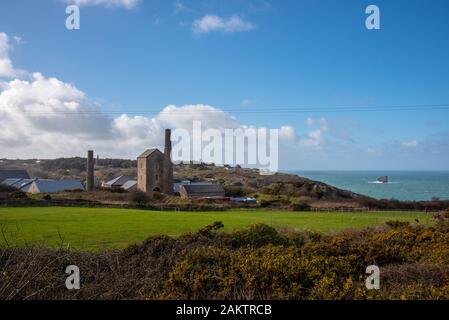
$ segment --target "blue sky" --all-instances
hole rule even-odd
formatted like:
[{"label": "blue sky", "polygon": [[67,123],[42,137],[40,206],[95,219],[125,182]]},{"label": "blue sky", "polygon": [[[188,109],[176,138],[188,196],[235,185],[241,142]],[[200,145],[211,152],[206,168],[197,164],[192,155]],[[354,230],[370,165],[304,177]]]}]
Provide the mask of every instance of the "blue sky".
[{"label": "blue sky", "polygon": [[[243,124],[277,128],[285,125],[294,128],[295,136],[281,152],[281,168],[293,169],[449,169],[449,40],[449,4],[446,0],[344,1],[231,0],[211,1],[141,0],[128,6],[100,4],[81,5],[81,30],[68,31],[65,26],[67,0],[3,1],[0,5],[0,32],[21,38],[8,53],[16,68],[44,74],[73,85],[100,106],[104,114],[114,118],[120,114],[154,116],[170,103],[178,106],[203,104],[227,111]],[[242,24],[234,30],[220,29],[198,32],[194,23],[211,14],[225,24],[233,16]],[[370,4],[376,4],[381,10],[381,30],[365,29],[365,8]],[[366,111],[362,109],[382,106],[411,106],[446,105],[428,110]],[[358,111],[319,112],[320,108],[329,109],[355,106]],[[320,141],[307,145],[310,134],[319,131]],[[307,108],[308,111],[282,112],[287,108]]]}]

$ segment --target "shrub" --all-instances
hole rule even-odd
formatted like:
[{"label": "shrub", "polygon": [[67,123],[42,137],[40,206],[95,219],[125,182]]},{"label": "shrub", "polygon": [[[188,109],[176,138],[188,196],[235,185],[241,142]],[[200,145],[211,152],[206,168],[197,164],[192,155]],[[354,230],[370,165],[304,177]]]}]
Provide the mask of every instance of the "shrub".
[{"label": "shrub", "polygon": [[154,200],[159,201],[163,200],[167,197],[163,194],[158,192],[155,192],[153,193],[151,198]]},{"label": "shrub", "polygon": [[198,234],[206,236],[211,236],[215,233],[220,229],[224,227],[224,225],[221,221],[217,221],[210,225],[209,225],[198,231]]},{"label": "shrub", "polygon": [[410,224],[411,223],[402,221],[394,220],[389,220],[391,221],[386,221],[385,224],[394,229],[403,228],[410,226]]},{"label": "shrub", "polygon": [[247,194],[243,189],[242,187],[228,186],[224,186],[225,194],[228,197],[242,197],[246,195]]},{"label": "shrub", "polygon": [[[342,257],[330,257],[320,256],[308,257],[292,246],[287,247],[267,245],[256,249],[248,248],[241,248],[234,251],[213,247],[199,248],[186,254],[184,258],[176,264],[170,273],[167,285],[166,297],[173,299],[294,299],[319,298],[335,298],[348,295],[352,288],[352,282],[349,274],[358,272],[354,256]],[[320,282],[323,278],[332,280],[325,283],[334,291],[330,296],[326,290],[313,288],[325,286]],[[343,286],[344,292],[339,291]]]},{"label": "shrub", "polygon": [[170,274],[166,285],[165,298],[174,299],[178,298],[193,299],[224,299],[232,295],[232,290],[235,285],[232,281],[234,277],[230,274],[231,256],[228,250],[212,247],[205,248],[197,248],[192,251],[187,253],[183,260],[176,264]]},{"label": "shrub", "polygon": [[[37,247],[20,248],[10,247],[0,247],[0,282],[0,299],[228,299],[412,299],[449,299],[449,233],[436,228],[417,225],[388,227],[380,227],[348,231],[332,235],[308,232],[296,232],[282,233],[266,225],[256,225],[244,230],[228,233],[221,232],[222,222],[216,222],[199,231],[176,238],[165,236],[152,237],[139,244],[133,245],[124,250],[99,253],[73,252],[66,250],[49,250]],[[76,264],[83,272],[83,284],[81,290],[75,292],[66,290],[64,270],[68,264]],[[381,290],[368,291],[365,287],[366,267],[374,263],[381,268]],[[2,229],[6,241],[10,232]]]},{"label": "shrub", "polygon": [[42,199],[47,201],[51,201],[52,199],[51,195],[49,194],[47,194],[43,196]]},{"label": "shrub", "polygon": [[261,197],[260,202],[261,207],[283,206],[287,206],[291,204],[291,200],[290,197],[279,195],[273,196],[275,195],[264,195],[259,197],[260,199]]},{"label": "shrub", "polygon": [[101,191],[112,193],[118,193],[122,194],[123,193],[127,193],[127,191],[121,188],[113,187],[115,188],[108,188],[102,187],[98,189]]},{"label": "shrub", "polygon": [[234,232],[233,236],[231,241],[234,247],[248,246],[255,247],[260,247],[268,244],[272,244],[277,245],[286,244],[287,241],[273,228],[267,225],[263,224],[257,224],[252,226],[247,229]]},{"label": "shrub", "polygon": [[435,214],[433,218],[438,222],[445,222],[449,221],[449,208],[447,208],[447,209],[437,213],[438,214]]},{"label": "shrub", "polygon": [[324,192],[323,187],[319,186],[318,184],[317,187],[316,185],[314,189],[317,198],[320,199],[324,196]]},{"label": "shrub", "polygon": [[85,191],[81,189],[73,189],[71,190],[66,190],[63,192],[70,193],[82,193]]},{"label": "shrub", "polygon": [[0,184],[0,192],[8,192],[8,193],[16,191],[17,189],[12,187]]},{"label": "shrub", "polygon": [[267,187],[265,187],[260,190],[261,193],[266,194],[273,195],[277,195],[281,194],[281,189],[283,188],[283,184],[281,183],[272,183]]},{"label": "shrub", "polygon": [[294,203],[290,205],[290,210],[293,211],[309,211],[311,210],[311,206],[308,204],[304,202],[299,202],[301,203]]},{"label": "shrub", "polygon": [[260,206],[263,208],[265,208],[269,207],[275,203],[275,202],[270,200],[264,199],[263,198],[260,202]]},{"label": "shrub", "polygon": [[149,204],[151,201],[151,197],[146,193],[142,191],[138,190],[134,190],[129,193],[129,201],[134,204],[141,206]]},{"label": "shrub", "polygon": [[20,190],[15,190],[17,191],[14,191],[9,194],[8,193],[8,198],[13,199],[28,199],[28,197],[26,193]]}]

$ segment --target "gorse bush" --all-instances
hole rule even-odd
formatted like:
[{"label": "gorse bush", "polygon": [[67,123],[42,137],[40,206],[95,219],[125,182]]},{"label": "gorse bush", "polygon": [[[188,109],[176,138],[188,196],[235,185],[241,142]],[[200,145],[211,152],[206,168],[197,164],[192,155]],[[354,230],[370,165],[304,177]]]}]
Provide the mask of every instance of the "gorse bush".
[{"label": "gorse bush", "polygon": [[[299,249],[294,247],[275,246],[271,244],[257,249],[242,248],[232,251],[214,247],[198,249],[188,253],[183,260],[177,263],[169,276],[166,298],[177,299],[199,299],[203,298],[216,299],[227,299],[231,298],[244,299],[304,299],[310,297],[310,293],[323,277],[330,279],[337,289],[350,280],[351,272],[364,271],[356,270],[358,265],[355,256],[339,257],[331,257],[315,256],[304,257]],[[322,293],[316,290],[314,298],[321,297]]]},{"label": "gorse bush", "polygon": [[243,247],[247,246],[254,247],[259,247],[270,244],[279,245],[287,244],[287,240],[283,237],[273,228],[267,225],[263,224],[258,224],[251,226],[247,229],[234,232],[231,242],[233,245],[233,247]]},{"label": "gorse bush", "polygon": [[434,219],[438,222],[445,223],[445,222],[449,222],[449,208],[446,209],[434,215]]},{"label": "gorse bush", "polygon": [[[66,250],[49,250],[37,248],[0,248],[0,299],[235,299],[449,299],[449,234],[443,225],[437,224],[433,227],[390,222],[381,227],[330,234],[288,231],[280,232],[268,225],[256,225],[244,230],[227,233],[221,232],[222,222],[217,222],[196,232],[175,239],[167,236],[152,237],[140,244],[131,246],[124,250],[102,253],[71,252]],[[81,291],[68,291],[65,287],[65,267],[74,264],[81,269]],[[373,264],[380,266],[381,289],[370,291],[365,288],[366,267]]]}]

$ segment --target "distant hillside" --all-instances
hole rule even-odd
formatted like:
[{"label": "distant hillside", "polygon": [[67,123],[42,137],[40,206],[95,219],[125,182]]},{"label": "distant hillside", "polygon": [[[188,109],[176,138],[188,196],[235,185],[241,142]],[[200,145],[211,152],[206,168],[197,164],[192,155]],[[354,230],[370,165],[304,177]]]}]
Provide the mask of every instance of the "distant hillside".
[{"label": "distant hillside", "polygon": [[195,181],[208,181],[217,182],[223,185],[227,190],[234,191],[242,190],[245,193],[250,193],[259,192],[270,195],[282,195],[294,197],[307,197],[312,199],[335,200],[340,200],[357,199],[364,196],[356,194],[352,192],[339,189],[321,182],[311,180],[296,175],[277,173],[275,175],[265,176],[259,174],[259,170],[255,169],[218,167],[207,165],[179,165],[175,167],[175,177],[184,179],[185,178]]},{"label": "distant hillside", "polygon": [[[304,197],[315,200],[319,199],[326,200],[343,200],[358,199],[363,196],[322,183],[294,175],[277,173],[271,176],[262,176],[257,169],[249,169],[237,167],[221,167],[205,164],[176,164],[174,168],[174,178],[178,180],[205,181],[210,181],[222,184],[230,195],[244,195],[259,192],[269,195],[282,195],[294,197]],[[86,158],[76,157],[74,158],[62,158],[50,160],[1,160],[0,167],[9,168],[25,168],[33,178],[76,179],[85,180],[86,164]],[[137,161],[120,159],[99,159],[95,167],[96,182],[98,186],[102,182],[123,174],[132,177],[137,176]]]},{"label": "distant hillside", "polygon": [[[0,168],[17,169],[26,169],[32,178],[69,179],[78,179],[84,182],[86,178],[86,169],[87,159],[80,157],[75,157],[71,158],[45,159],[38,160],[36,159],[20,160],[16,160],[0,159]],[[137,160],[115,159],[99,159],[96,165],[96,178],[98,185],[102,181],[109,180],[119,175],[124,174],[131,176],[136,176],[136,172]]]},{"label": "distant hillside", "polygon": [[[257,198],[260,207],[266,207],[303,211],[310,207],[318,209],[357,209],[364,208],[394,210],[401,209],[406,210],[437,211],[449,207],[449,201],[399,201],[394,199],[378,200],[346,190],[340,189],[330,185],[295,175],[279,173],[271,176],[261,176],[258,170],[236,167],[220,167],[204,164],[175,164],[174,169],[174,178],[179,181],[187,179],[193,181],[208,181],[220,183],[224,188],[227,196],[248,196]],[[0,159],[0,169],[26,169],[32,178],[71,179],[78,179],[85,182],[87,158],[75,157],[77,158],[64,158],[49,160],[14,160]],[[120,159],[100,159],[95,167],[95,180],[98,188],[102,181],[107,181],[120,175],[137,176],[137,161]],[[129,203],[126,194],[121,194],[106,192],[100,190],[94,193],[70,194],[63,194],[53,197],[59,199],[81,199],[96,201],[105,204],[124,204]],[[191,201],[181,201],[175,197],[169,197],[163,200],[152,200],[153,205],[170,205],[178,207],[183,203]]]}]

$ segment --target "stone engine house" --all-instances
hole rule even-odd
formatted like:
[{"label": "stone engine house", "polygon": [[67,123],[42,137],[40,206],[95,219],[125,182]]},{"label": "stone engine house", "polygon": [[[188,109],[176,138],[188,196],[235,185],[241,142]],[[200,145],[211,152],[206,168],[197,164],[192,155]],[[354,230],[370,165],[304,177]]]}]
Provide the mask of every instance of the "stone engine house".
[{"label": "stone engine house", "polygon": [[160,192],[166,194],[173,194],[173,165],[171,159],[171,152],[172,148],[171,143],[171,130],[167,129],[165,132],[165,143],[164,154],[158,148],[148,149],[137,158],[137,169],[138,177],[137,186],[139,190],[147,193]]}]

